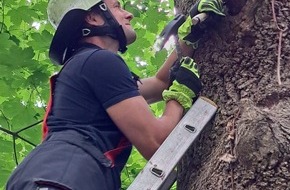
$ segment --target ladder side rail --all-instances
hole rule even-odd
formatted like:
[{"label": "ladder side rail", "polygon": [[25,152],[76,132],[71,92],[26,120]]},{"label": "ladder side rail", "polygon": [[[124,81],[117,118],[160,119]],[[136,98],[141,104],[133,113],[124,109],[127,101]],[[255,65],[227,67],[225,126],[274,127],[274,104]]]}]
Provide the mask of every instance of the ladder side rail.
[{"label": "ladder side rail", "polygon": [[161,185],[158,189],[159,190],[168,190],[172,187],[175,182],[177,178],[177,170],[175,169],[174,168],[170,174],[169,174]]},{"label": "ladder side rail", "polygon": [[217,107],[213,102],[206,98],[200,96],[194,104],[177,125],[155,153],[147,163],[141,172],[137,176],[127,190],[138,190],[136,189],[155,190],[160,189],[162,185],[167,179],[182,157],[193,142],[199,135],[203,129],[215,114]]}]

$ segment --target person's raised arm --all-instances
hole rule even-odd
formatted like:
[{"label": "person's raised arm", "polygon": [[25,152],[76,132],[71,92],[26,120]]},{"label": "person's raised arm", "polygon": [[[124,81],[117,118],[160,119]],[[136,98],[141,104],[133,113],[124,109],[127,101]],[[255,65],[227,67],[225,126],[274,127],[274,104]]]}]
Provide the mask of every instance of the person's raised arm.
[{"label": "person's raised arm", "polygon": [[162,116],[160,118],[156,118],[152,113],[145,99],[141,96],[133,97],[122,101],[112,106],[107,109],[108,114],[121,131],[146,159],[150,159],[151,157],[163,142],[180,120],[184,112],[190,108],[194,97],[198,95],[201,89],[201,83],[199,80],[199,75],[193,60],[188,58],[183,60],[181,66],[176,75],[176,78],[168,90],[162,91],[163,98],[166,102],[166,106]]},{"label": "person's raised arm", "polygon": [[[174,50],[165,61],[164,63],[155,75],[156,76],[148,77],[150,78],[141,79],[141,83],[139,83],[139,90],[141,95],[145,98],[148,103],[153,103],[162,100],[162,95],[163,90],[167,89],[170,83],[170,69],[173,65],[177,59],[177,54],[175,50]],[[194,51],[193,47],[184,43],[184,41],[181,41],[180,44],[182,50],[182,54],[184,57],[187,56],[191,57]]]}]

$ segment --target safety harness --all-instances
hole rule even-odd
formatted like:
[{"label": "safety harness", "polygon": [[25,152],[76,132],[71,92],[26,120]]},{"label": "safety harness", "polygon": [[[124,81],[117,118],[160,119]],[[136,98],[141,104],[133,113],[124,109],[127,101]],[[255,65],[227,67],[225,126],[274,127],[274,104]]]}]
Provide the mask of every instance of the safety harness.
[{"label": "safety harness", "polygon": [[[50,92],[49,99],[44,118],[42,126],[42,140],[43,140],[47,137],[48,133],[48,129],[47,120],[48,116],[50,113],[52,109],[53,103],[53,99],[55,88],[55,86],[57,78],[61,72],[60,70],[60,72],[50,77]],[[104,154],[109,161],[110,159],[111,164],[110,167],[114,167],[115,165],[115,161],[118,155],[119,155],[125,150],[130,147],[131,147],[131,144],[128,139],[124,136],[120,138],[120,140],[116,148],[115,148],[104,153]],[[133,78],[135,79],[137,75],[134,74]],[[61,68],[63,69],[64,68],[68,61],[67,61],[65,65]],[[138,79],[139,81],[139,76]]]}]

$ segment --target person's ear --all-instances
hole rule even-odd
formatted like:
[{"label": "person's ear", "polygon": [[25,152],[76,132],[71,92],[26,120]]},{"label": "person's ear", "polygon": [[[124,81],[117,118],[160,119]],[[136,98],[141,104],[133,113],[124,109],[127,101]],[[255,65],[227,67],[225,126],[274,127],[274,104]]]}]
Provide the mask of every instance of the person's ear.
[{"label": "person's ear", "polygon": [[85,20],[88,24],[97,26],[98,25],[103,25],[104,23],[104,21],[100,15],[93,12],[89,12],[85,18]]}]

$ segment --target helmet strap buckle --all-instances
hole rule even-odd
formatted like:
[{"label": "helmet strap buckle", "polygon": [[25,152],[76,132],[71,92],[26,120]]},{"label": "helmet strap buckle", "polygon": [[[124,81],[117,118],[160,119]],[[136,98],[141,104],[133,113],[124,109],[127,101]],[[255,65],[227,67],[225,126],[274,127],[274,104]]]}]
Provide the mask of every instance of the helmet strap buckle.
[{"label": "helmet strap buckle", "polygon": [[99,5],[99,8],[103,11],[107,11],[108,10],[107,6],[103,1],[103,3]]},{"label": "helmet strap buckle", "polygon": [[91,30],[87,28],[83,28],[85,29],[82,29],[82,33],[83,37],[88,36],[91,32]]}]

